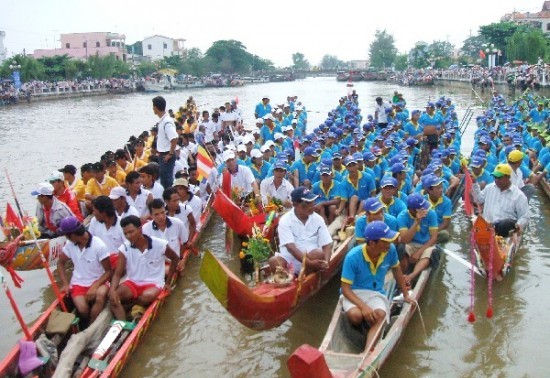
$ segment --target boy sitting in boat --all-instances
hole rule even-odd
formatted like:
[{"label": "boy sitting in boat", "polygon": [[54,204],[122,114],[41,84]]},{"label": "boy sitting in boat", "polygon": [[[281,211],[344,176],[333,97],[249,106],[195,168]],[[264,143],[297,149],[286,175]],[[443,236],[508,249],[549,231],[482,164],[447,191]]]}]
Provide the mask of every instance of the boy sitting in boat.
[{"label": "boy sitting in boat", "polygon": [[366,347],[372,346],[378,334],[379,329],[389,317],[389,302],[384,291],[384,282],[387,271],[391,269],[396,282],[403,293],[405,301],[410,301],[404,277],[400,267],[396,249],[393,243],[400,234],[392,230],[383,221],[374,221],[366,225],[363,234],[366,243],[355,247],[346,255],[343,265],[341,285],[343,300],[343,308],[352,325],[359,326],[365,321],[370,325],[367,335]]},{"label": "boy sitting in boat", "polygon": [[[89,233],[75,216],[70,216],[65,218],[60,222],[59,231],[67,237],[68,241],[64,246],[57,265],[60,278],[63,284],[61,291],[70,294],[81,318],[93,322],[105,307],[109,286],[108,280],[110,279],[112,272],[109,257],[109,250],[101,239]],[[70,283],[66,275],[65,265],[68,260],[72,260],[74,267]]]},{"label": "boy sitting in boat", "polygon": [[[162,290],[170,291],[170,286],[165,281],[165,258],[171,259],[168,275],[169,279],[173,276],[179,259],[178,254],[169,246],[167,241],[142,234],[141,220],[136,216],[131,216],[122,219],[120,223],[127,240],[120,248],[118,262],[112,280],[111,288],[109,292],[111,310],[116,318],[120,320],[126,320],[126,309],[136,304],[142,308],[135,308],[141,313],[158,297]],[[127,280],[120,282],[125,270]]]}]

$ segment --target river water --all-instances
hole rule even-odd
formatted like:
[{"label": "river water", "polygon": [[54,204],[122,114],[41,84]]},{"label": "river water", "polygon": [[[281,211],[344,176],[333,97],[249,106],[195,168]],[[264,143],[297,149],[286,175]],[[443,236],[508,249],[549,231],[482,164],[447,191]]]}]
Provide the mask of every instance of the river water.
[{"label": "river water", "polygon": [[[420,302],[421,317],[415,314],[398,347],[378,374],[383,377],[545,377],[550,365],[545,360],[550,352],[550,327],[546,327],[549,305],[543,301],[550,289],[549,236],[547,232],[550,209],[548,200],[540,190],[532,200],[532,219],[511,275],[494,287],[494,316],[490,320],[484,316],[487,304],[487,288],[484,280],[477,279],[475,289],[477,321],[473,324],[467,322],[471,286],[469,272],[460,264],[444,258]],[[335,278],[290,319],[276,329],[260,332],[249,330],[232,318],[216,300],[199,278],[200,258],[193,257],[187,265],[186,272],[123,372],[122,377],[196,377],[213,376],[236,377],[289,377],[285,360],[303,342],[317,347],[323,338],[337,300],[339,283]],[[68,164],[80,165],[98,160],[101,153],[121,147],[129,136],[138,134],[156,123],[151,104],[152,94],[132,94],[121,96],[85,98],[0,108],[0,209],[4,209],[6,202],[14,203],[3,170],[7,167],[23,210],[33,214],[36,200],[29,193],[54,170]],[[252,125],[254,107],[264,95],[269,95],[273,103],[283,103],[288,95],[298,95],[309,111],[309,126],[313,127],[321,123],[326,112],[337,105],[337,99],[348,92],[347,87],[331,78],[310,78],[294,82],[250,85],[239,88],[198,89],[164,94],[169,106],[175,110],[192,94],[202,109],[209,109],[237,97],[247,125]],[[400,88],[389,83],[355,83],[363,115],[372,114],[376,96],[390,98],[394,90],[402,91],[410,109],[423,108],[426,102],[442,95],[450,96],[458,108],[459,120],[470,105],[477,115],[481,110],[474,94],[467,90],[441,87],[419,88]],[[45,272],[40,270],[21,274],[25,281],[22,288],[12,290],[27,322],[33,322],[53,299]],[[237,258],[225,255],[222,222],[216,215],[207,227],[200,243],[201,250],[210,249],[226,263],[237,266]],[[0,359],[22,334],[4,294],[0,294],[0,323],[3,328]],[[453,218],[452,241],[446,246],[469,259],[469,222],[460,208]],[[463,153],[471,152],[474,126],[473,120],[464,136]]]}]

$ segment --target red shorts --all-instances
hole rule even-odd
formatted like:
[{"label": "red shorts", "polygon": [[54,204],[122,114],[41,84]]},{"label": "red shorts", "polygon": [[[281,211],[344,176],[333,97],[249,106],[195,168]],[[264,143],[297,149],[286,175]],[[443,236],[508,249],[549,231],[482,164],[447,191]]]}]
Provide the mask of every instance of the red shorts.
[{"label": "red shorts", "polygon": [[136,299],[140,296],[141,296],[144,291],[150,288],[155,288],[159,289],[159,294],[161,289],[158,288],[157,285],[152,283],[150,284],[139,285],[132,281],[128,280],[125,281],[120,284],[126,286],[131,290],[132,294],[132,299]]},{"label": "red shorts", "polygon": [[[86,286],[72,285],[70,289],[70,291],[71,297],[75,298],[79,296],[85,296],[92,285],[85,287]],[[107,282],[102,285],[109,287],[109,283]]]},{"label": "red shorts", "polygon": [[110,264],[113,271],[116,269],[118,261],[118,253],[113,253],[115,254],[111,254],[109,257]]}]

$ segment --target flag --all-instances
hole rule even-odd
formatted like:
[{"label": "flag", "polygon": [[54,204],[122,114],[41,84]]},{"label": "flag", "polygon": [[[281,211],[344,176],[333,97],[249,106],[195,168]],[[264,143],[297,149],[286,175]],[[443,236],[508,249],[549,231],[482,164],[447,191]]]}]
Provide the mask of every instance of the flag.
[{"label": "flag", "polygon": [[465,211],[468,216],[473,216],[474,212],[473,206],[471,200],[471,196],[473,183],[469,170],[465,167],[464,171],[465,175],[465,180],[464,201],[464,207]]},{"label": "flag", "polygon": [[479,56],[481,59],[485,59],[486,55],[485,54],[482,50],[479,50]]},{"label": "flag", "polygon": [[9,203],[8,202],[6,209],[6,214],[5,221],[6,223],[16,227],[21,231],[23,231],[24,227],[21,219],[15,212]]},{"label": "flag", "polygon": [[198,180],[201,181],[209,176],[213,168],[214,170],[214,164],[208,152],[204,147],[199,145],[198,149],[197,160],[197,170],[199,175]]}]

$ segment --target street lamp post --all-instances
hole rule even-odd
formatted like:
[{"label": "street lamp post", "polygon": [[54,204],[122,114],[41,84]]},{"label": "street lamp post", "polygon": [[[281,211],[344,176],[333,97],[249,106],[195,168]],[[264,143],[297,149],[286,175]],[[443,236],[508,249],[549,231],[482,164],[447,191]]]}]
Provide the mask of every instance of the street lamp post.
[{"label": "street lamp post", "polygon": [[21,81],[21,77],[20,73],[21,65],[19,64],[14,60],[9,66],[10,70],[12,70],[12,75],[14,83],[15,88],[18,90],[20,89],[22,84]]},{"label": "street lamp post", "polygon": [[498,52],[498,49],[493,45],[495,44],[491,44],[486,47],[485,51],[488,59],[488,68],[491,69],[495,67],[496,65],[496,56]]}]

